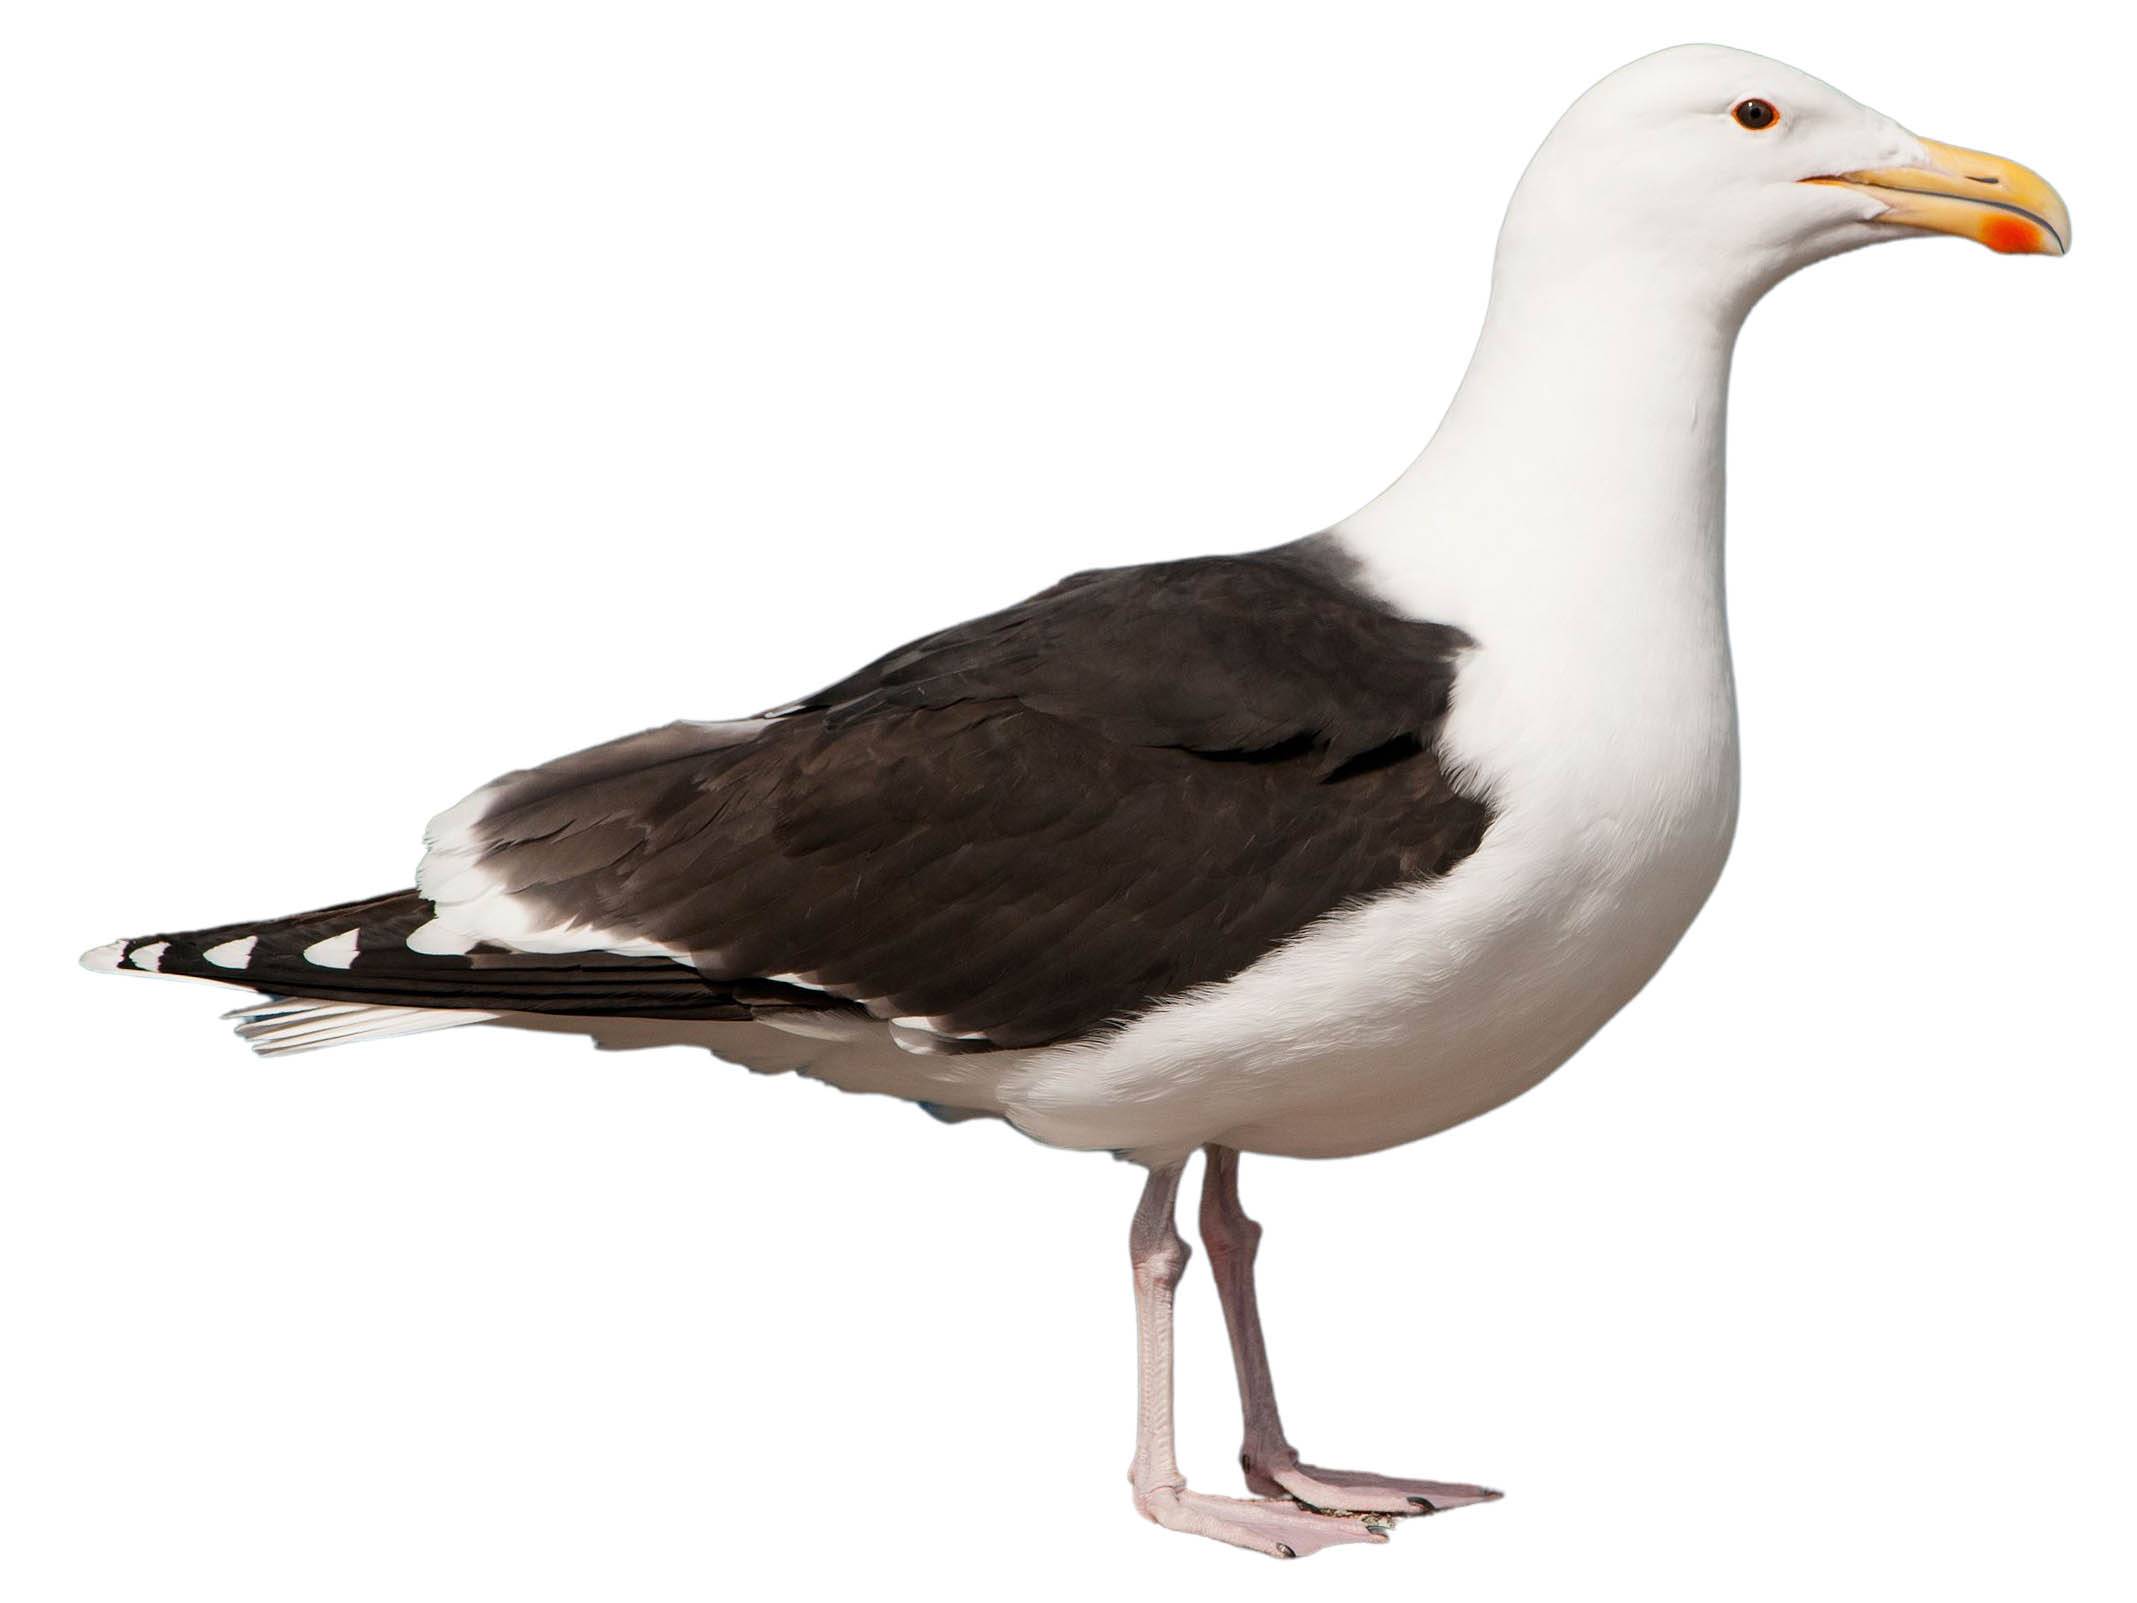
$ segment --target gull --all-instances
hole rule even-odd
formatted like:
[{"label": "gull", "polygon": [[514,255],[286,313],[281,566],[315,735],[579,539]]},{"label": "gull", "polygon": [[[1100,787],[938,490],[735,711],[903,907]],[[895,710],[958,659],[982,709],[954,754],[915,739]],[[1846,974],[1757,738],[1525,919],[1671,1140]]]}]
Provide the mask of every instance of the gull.
[{"label": "gull", "polygon": [[[212,979],[261,993],[231,1015],[256,1051],[275,1055],[464,1024],[578,1033],[610,1046],[698,1045],[736,1064],[909,1099],[946,1120],[995,1117],[1047,1146],[1110,1152],[1149,1171],[1130,1231],[1139,1364],[1134,1506],[1159,1525],[1283,1557],[1383,1539],[1392,1520],[1494,1499],[1483,1486],[1314,1467],[1292,1447],[1279,1415],[1254,1290],[1257,1226],[1238,1194],[1241,1154],[1346,1157],[1428,1137],[1520,1096],[1565,1062],[1656,973],[1717,883],[1738,815],[1738,736],[1723,590],[1723,422],[1733,343],[1753,303],[1800,267],[1878,241],[1956,234],[2009,254],[2061,255],[2071,242],[2067,208],[2040,176],[2006,160],[1928,140],[1789,66],[1704,44],[1650,54],[1598,82],[1558,121],[1521,179],[1499,233],[1487,318],[1461,387],[1424,453],[1369,505],[1323,532],[1274,548],[1080,573],[1015,606],[916,640],[814,694],[749,719],[674,723],[501,777],[434,819],[413,888],[293,916],[113,942],[84,958],[92,968]],[[1201,1222],[1239,1373],[1248,1499],[1190,1490],[1176,1462],[1172,1423],[1172,1300],[1190,1255],[1174,1216],[1186,1163],[1205,1153]]]}]

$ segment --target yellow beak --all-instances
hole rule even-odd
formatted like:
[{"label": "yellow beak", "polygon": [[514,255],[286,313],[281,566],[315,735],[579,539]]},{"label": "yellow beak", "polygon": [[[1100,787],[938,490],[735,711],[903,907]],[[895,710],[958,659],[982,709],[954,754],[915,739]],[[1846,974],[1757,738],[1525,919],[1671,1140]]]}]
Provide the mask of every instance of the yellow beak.
[{"label": "yellow beak", "polygon": [[2070,247],[2071,229],[2068,208],[2052,186],[2033,170],[1992,155],[1924,140],[1933,166],[1867,170],[1805,181],[1851,188],[1885,203],[1887,210],[1875,220],[1968,237],[2003,253],[2064,255]]}]

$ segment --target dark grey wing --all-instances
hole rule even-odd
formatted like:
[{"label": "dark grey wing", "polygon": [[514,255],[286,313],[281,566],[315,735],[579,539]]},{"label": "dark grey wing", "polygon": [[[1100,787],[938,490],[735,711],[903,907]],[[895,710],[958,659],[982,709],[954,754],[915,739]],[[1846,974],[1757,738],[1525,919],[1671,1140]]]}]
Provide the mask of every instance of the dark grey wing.
[{"label": "dark grey wing", "polygon": [[1399,619],[1347,583],[1324,553],[1308,542],[1272,552],[1081,574],[1014,608],[923,639],[765,721],[669,725],[501,779],[440,821],[420,883],[439,920],[417,943],[495,942],[548,952],[591,948],[682,956],[720,985],[752,979],[805,985],[976,1046],[1023,1047],[1075,1037],[1193,987],[1229,978],[1320,916],[1371,893],[1440,875],[1475,848],[1490,818],[1486,803],[1457,789],[1435,752],[1464,638],[1457,630]]},{"label": "dark grey wing", "polygon": [[1393,743],[1429,744],[1444,715],[1458,652],[1472,642],[1457,628],[1401,619],[1354,587],[1339,555],[1316,539],[1270,551],[1081,573],[1014,607],[933,635],[899,649],[790,709],[819,712],[836,725],[895,708],[945,707],[962,701],[1005,698],[1128,743],[1217,755],[1310,754],[1323,774]]}]

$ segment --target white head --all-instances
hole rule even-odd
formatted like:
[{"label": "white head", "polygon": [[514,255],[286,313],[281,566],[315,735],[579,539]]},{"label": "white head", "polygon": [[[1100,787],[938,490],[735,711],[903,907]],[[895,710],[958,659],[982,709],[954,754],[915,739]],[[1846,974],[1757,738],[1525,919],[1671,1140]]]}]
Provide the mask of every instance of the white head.
[{"label": "white head", "polygon": [[1739,314],[1780,278],[1811,262],[1860,246],[1925,231],[1962,235],[2007,252],[2060,255],[2071,239],[2067,209],[2044,179],[2015,163],[1918,138],[1896,122],[1800,71],[1755,54],[1718,46],[1689,44],[1642,58],[1602,79],[1568,110],[1533,159],[1511,203],[1500,243],[1499,277],[1598,271],[1709,292]]},{"label": "white head", "polygon": [[[1620,619],[1636,630],[1698,593],[1719,642],[1724,446],[1728,373],[1741,319],[1767,289],[1802,266],[1859,246],[1928,233],[1959,235],[2008,253],[2062,255],[2071,239],[2067,209],[2044,179],[2013,162],[1925,140],[1816,79],[1762,56],[1698,44],[1651,54],[1603,78],[1566,112],[1530,163],[1509,206],[1495,261],[1490,312],[1460,389],[1429,447],[1386,492],[1335,528],[1411,615],[1451,619],[1481,638],[1529,615],[1544,639],[1561,632],[1567,651],[1653,657],[1652,643],[1636,637],[1598,646],[1592,631]],[[1565,683],[1588,671],[1566,657]]]}]

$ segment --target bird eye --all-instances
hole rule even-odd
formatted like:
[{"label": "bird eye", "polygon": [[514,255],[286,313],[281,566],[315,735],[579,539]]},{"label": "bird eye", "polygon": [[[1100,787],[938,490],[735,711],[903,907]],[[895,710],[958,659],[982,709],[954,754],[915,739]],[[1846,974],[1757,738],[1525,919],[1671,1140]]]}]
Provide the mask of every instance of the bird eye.
[{"label": "bird eye", "polygon": [[1736,122],[1747,130],[1757,131],[1766,129],[1777,122],[1780,114],[1772,103],[1758,98],[1749,98],[1737,104],[1732,113]]}]

